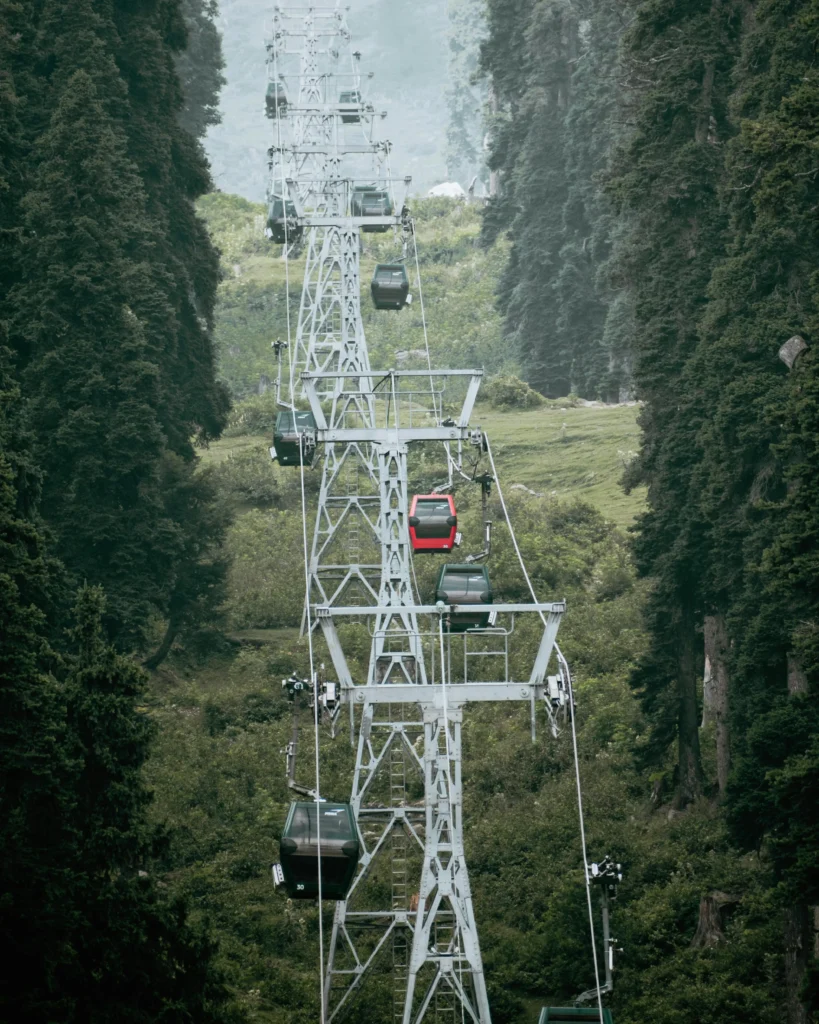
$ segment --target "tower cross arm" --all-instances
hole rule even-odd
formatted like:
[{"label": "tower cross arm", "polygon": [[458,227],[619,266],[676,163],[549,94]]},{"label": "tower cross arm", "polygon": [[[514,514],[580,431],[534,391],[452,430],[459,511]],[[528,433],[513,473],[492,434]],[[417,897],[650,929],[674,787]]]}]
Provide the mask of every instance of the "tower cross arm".
[{"label": "tower cross arm", "polygon": [[[529,702],[540,699],[548,699],[547,687],[516,681],[509,682],[497,681],[493,682],[481,682],[453,683],[447,686],[446,706],[451,709],[475,702]],[[427,708],[444,709],[444,696],[440,686],[435,684],[422,685],[416,684],[392,684],[388,685],[366,685],[354,686],[343,692],[343,699],[361,704],[416,704]]]},{"label": "tower cross arm", "polygon": [[545,635],[550,635],[553,643],[560,617],[567,607],[564,601],[557,602],[472,604],[467,605],[449,604],[403,604],[399,606],[383,605],[359,606],[341,606],[315,605],[313,611],[316,618],[320,620],[325,617],[347,617],[384,615],[400,610],[408,614],[422,615],[479,614],[483,612],[516,613],[538,612],[554,617],[553,633],[548,626]]},{"label": "tower cross arm", "polygon": [[[366,376],[358,369],[338,372],[302,372],[301,377],[305,394],[317,426],[317,438],[318,442],[369,443],[469,440],[469,424],[483,375],[481,369],[461,370],[369,370]],[[447,419],[440,423],[431,423],[419,426],[402,426],[400,422],[390,426],[329,427],[317,385],[331,381],[342,381],[345,395],[359,395],[371,400],[401,400],[400,383],[407,379],[412,386],[417,379],[429,381],[429,397],[434,400],[438,393],[433,382],[436,378],[457,378],[468,377],[469,381],[458,419]],[[356,379],[358,383],[357,389],[351,385]]]}]

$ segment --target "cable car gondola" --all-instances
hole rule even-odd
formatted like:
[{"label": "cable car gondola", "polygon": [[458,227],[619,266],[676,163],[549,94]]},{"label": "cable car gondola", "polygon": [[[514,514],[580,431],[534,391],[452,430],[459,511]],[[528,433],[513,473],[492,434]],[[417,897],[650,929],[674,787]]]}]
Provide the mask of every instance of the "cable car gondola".
[{"label": "cable car gondola", "polygon": [[[465,564],[445,564],[439,571],[435,592],[435,600],[455,605],[493,604],[493,594],[486,565]],[[450,615],[448,628],[450,633],[462,633],[470,629],[483,629],[489,625],[491,613],[481,612],[466,612]]]},{"label": "cable car gondola", "polygon": [[451,551],[455,545],[457,529],[457,515],[453,497],[449,495],[415,495],[412,499],[409,518],[409,531],[412,549],[417,552]]},{"label": "cable car gondola", "polygon": [[360,115],[361,95],[358,90],[351,90],[347,91],[342,91],[339,96],[339,104],[342,108],[341,113],[341,120],[342,124],[355,124],[360,123],[361,119]]},{"label": "cable car gondola", "polygon": [[[351,216],[356,217],[385,217],[393,214],[393,206],[388,192],[371,186],[355,186],[351,199]],[[389,231],[389,225],[364,225],[361,230],[366,233],[383,233]]]},{"label": "cable car gondola", "polygon": [[342,900],[346,897],[354,878],[360,854],[360,844],[351,805],[344,803],[293,802],[290,808],[280,843],[280,862],[287,894],[294,899],[317,898],[319,890],[319,849],[321,865],[321,894],[323,899]]},{"label": "cable car gondola", "polygon": [[269,81],[267,87],[265,99],[266,109],[266,116],[269,118],[275,118],[278,113],[285,114],[288,106],[288,101],[284,85],[281,82]]},{"label": "cable car gondola", "polygon": [[294,203],[289,197],[285,203],[280,195],[273,195],[268,207],[267,224],[272,240],[278,244],[291,243],[300,240],[303,234],[303,228],[297,221],[297,211]]},{"label": "cable car gondola", "polygon": [[[601,1024],[600,1012],[598,1007],[544,1007],[541,1011],[538,1024],[553,1024],[553,1022],[588,1022],[588,1024]],[[613,1018],[610,1010],[604,1007],[602,1024],[613,1024]]]},{"label": "cable car gondola", "polygon": [[274,429],[274,447],[270,453],[284,466],[311,465],[315,454],[315,420],[311,411],[286,411],[278,412]]},{"label": "cable car gondola", "polygon": [[409,279],[405,265],[401,264],[377,264],[371,284],[371,292],[375,308],[381,310],[402,310],[409,302]]}]

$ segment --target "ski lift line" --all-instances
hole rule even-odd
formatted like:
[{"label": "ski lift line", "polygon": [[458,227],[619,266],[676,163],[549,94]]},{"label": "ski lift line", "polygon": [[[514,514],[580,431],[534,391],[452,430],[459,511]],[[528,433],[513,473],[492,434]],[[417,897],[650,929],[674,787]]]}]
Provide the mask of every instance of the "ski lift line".
[{"label": "ski lift line", "polygon": [[[567,683],[573,747],[573,752],[580,832],[590,931],[598,1007],[601,1021],[604,1019],[595,932],[583,807],[576,728],[576,717],[574,713],[573,691],[569,666],[556,640],[554,646],[561,669],[565,676]],[[532,583],[524,562],[508,512],[494,460],[489,438],[485,435],[487,451],[503,512],[516,555],[533,601],[537,604],[538,600]],[[538,610],[545,627],[547,621],[542,611]]]},{"label": "ski lift line", "polygon": [[418,252],[417,239],[414,219],[411,226],[419,296],[419,302],[421,311],[427,364],[430,376],[430,388],[433,405],[433,412],[437,424],[441,421],[443,409],[439,417],[435,401],[435,392],[433,382],[431,360],[423,294],[423,290]]},{"label": "ski lift line", "polygon": [[[319,703],[315,693],[316,680],[314,662],[313,639],[309,593],[310,586],[305,483],[304,479],[305,467],[303,457],[300,461],[300,479],[305,597],[310,676],[310,681],[314,691],[314,742],[317,864],[317,882],[318,888],[317,901],[319,932],[319,960],[320,1024],[325,1024],[326,1018],[324,983],[324,946],[322,900],[321,825],[321,807],[319,717]],[[289,254],[289,227],[285,207],[284,214],[285,243],[284,248],[286,303],[286,318],[288,345],[289,385],[291,409],[295,410],[295,398],[290,307]],[[277,139],[281,144],[281,123],[280,104],[276,106]],[[281,166],[282,184],[282,197],[286,195],[285,189],[284,166],[282,162]],[[274,51],[274,75],[277,71],[277,55]]]},{"label": "ski lift line", "polygon": [[[589,865],[587,853],[585,830],[576,728],[576,716],[574,712],[573,689],[569,665],[556,641],[555,648],[562,671],[565,675],[568,691],[576,785],[579,818],[584,866],[585,883],[595,976],[597,1001],[600,1015],[600,1021],[604,1020],[600,979],[596,946]],[[604,955],[608,957],[608,950],[604,950]]]}]

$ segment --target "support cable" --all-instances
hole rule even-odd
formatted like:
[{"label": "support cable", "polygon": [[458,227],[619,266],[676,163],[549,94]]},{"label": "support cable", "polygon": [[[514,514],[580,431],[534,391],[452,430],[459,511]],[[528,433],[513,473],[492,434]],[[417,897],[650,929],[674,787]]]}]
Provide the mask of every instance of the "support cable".
[{"label": "support cable", "polygon": [[[320,967],[319,979],[320,997],[320,1024],[325,1024],[326,1016],[324,985],[324,947],[322,897],[321,832],[320,812],[321,792],[320,782],[319,703],[315,670],[310,603],[310,587],[305,484],[304,447],[300,439],[300,477],[303,553],[310,680],[313,693],[314,716],[315,803],[317,856],[319,945]],[[286,316],[288,347],[290,405],[295,427],[297,426],[290,307],[289,250],[286,183],[284,173],[284,163],[280,160],[282,179],[282,212],[285,234],[284,254],[286,298]],[[276,110],[277,138],[281,154],[281,126],[280,105],[277,101]],[[274,79],[278,82],[277,52],[274,48]]]},{"label": "support cable", "polygon": [[[565,676],[568,689],[569,709],[573,743],[573,749],[581,843],[589,922],[598,1006],[600,1015],[600,1022],[604,1019],[603,1014],[602,997],[596,944],[592,901],[581,786],[572,683],[568,664],[559,646],[555,640],[555,649],[562,672]],[[538,599],[523,559],[507,509],[488,437],[484,435],[493,476],[495,481],[504,516],[516,554],[533,602],[538,603]],[[545,628],[547,623],[542,611],[538,611]]]},{"label": "support cable", "polygon": [[430,374],[429,380],[430,384],[432,405],[436,423],[440,422],[443,414],[443,409],[439,417],[437,406],[433,381],[427,322],[426,320],[422,281],[421,277],[415,223],[413,218],[412,223],[412,236],[419,296],[419,301],[422,319],[427,366]]},{"label": "support cable", "polygon": [[[418,250],[415,221],[413,218],[411,223],[415,265],[424,337],[427,366],[429,371],[430,393],[434,418],[438,425],[443,418],[443,397],[441,397],[441,408],[439,412],[434,389],[428,331],[423,294],[423,289]],[[453,480],[452,471],[453,467],[465,480],[469,479],[452,458],[450,442],[443,442],[447,457],[448,477],[448,485],[451,489]]]}]

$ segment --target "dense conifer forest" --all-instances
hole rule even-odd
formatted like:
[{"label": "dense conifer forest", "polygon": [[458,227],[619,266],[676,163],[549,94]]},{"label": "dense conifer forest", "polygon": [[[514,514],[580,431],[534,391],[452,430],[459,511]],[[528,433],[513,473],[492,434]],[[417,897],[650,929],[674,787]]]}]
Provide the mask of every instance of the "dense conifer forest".
[{"label": "dense conifer forest", "polygon": [[[809,1024],[819,1013],[819,231],[818,0],[450,0],[448,161],[454,176],[492,175],[493,194],[485,208],[437,198],[414,203],[434,364],[486,367],[480,418],[491,435],[536,592],[569,600],[562,643],[576,675],[577,720],[590,849],[626,865],[612,924],[621,946],[610,1004],[617,1024]],[[0,934],[3,940],[0,1022],[315,1024],[318,1019],[318,907],[291,902],[269,882],[289,798],[281,753],[291,728],[280,676],[309,669],[298,631],[304,594],[301,559],[301,504],[297,476],[266,458],[275,412],[269,344],[287,322],[282,251],[263,236],[263,207],[213,191],[202,139],[218,119],[224,68],[214,0],[0,0]],[[567,1002],[592,983],[570,735],[532,740],[522,714],[479,707],[464,720],[465,842],[495,1024],[531,1023],[549,998]],[[364,315],[375,365],[422,365],[418,306],[391,321]],[[347,799],[353,760],[344,738],[322,743],[321,771],[328,796]],[[491,562],[496,593],[512,601],[529,598],[508,538],[499,532]],[[392,1009],[387,968],[355,1012],[357,1024],[384,1024]],[[367,235],[361,262],[368,274],[389,242]],[[464,529],[479,531],[479,498],[460,506]],[[432,588],[433,566],[419,566],[420,588]],[[428,488],[428,467],[420,465],[411,483]],[[516,657],[536,642],[522,631]]]},{"label": "dense conifer forest", "polygon": [[[784,976],[788,989],[782,1019],[801,1021],[815,1004],[815,984],[803,976],[817,944],[807,908],[816,903],[817,813],[816,511],[812,494],[817,426],[815,339],[817,307],[817,7],[813,3],[685,4],[512,3],[489,0],[489,33],[481,57],[501,102],[495,121],[491,160],[504,182],[484,225],[489,235],[509,225],[513,249],[498,293],[508,336],[514,339],[530,381],[548,391],[573,386],[580,394],[610,394],[627,368],[641,406],[641,450],[625,474],[625,486],[647,485],[649,502],[633,536],[636,567],[652,583],[645,610],[648,645],[631,678],[649,730],[639,761],[657,767],[676,743],[669,793],[678,809],[715,799],[737,852],[754,851],[771,872],[771,896],[783,921]],[[716,793],[703,776],[700,722],[703,714],[715,727]],[[698,687],[705,658],[710,674],[703,693]],[[778,352],[790,340],[798,357]]]},{"label": "dense conifer forest", "polygon": [[[165,621],[170,636],[207,621],[226,569],[218,549],[226,524],[206,477],[197,471],[196,448],[221,432],[229,406],[228,392],[216,378],[211,332],[219,260],[192,202],[209,188],[208,168],[197,134],[212,119],[218,86],[218,35],[186,54],[187,16],[195,39],[208,36],[211,8],[199,2],[8,1],[0,9],[0,205],[0,472],[2,476],[2,659],[2,932],[4,952],[0,1018],[10,1021],[226,1021],[235,1019],[231,998],[212,960],[213,940],[158,878],[153,867],[168,838],[145,814],[151,795],[142,772],[156,729],[143,710],[146,677],[138,662],[148,655],[153,621]],[[183,95],[177,65],[203,65],[199,88]]]}]

